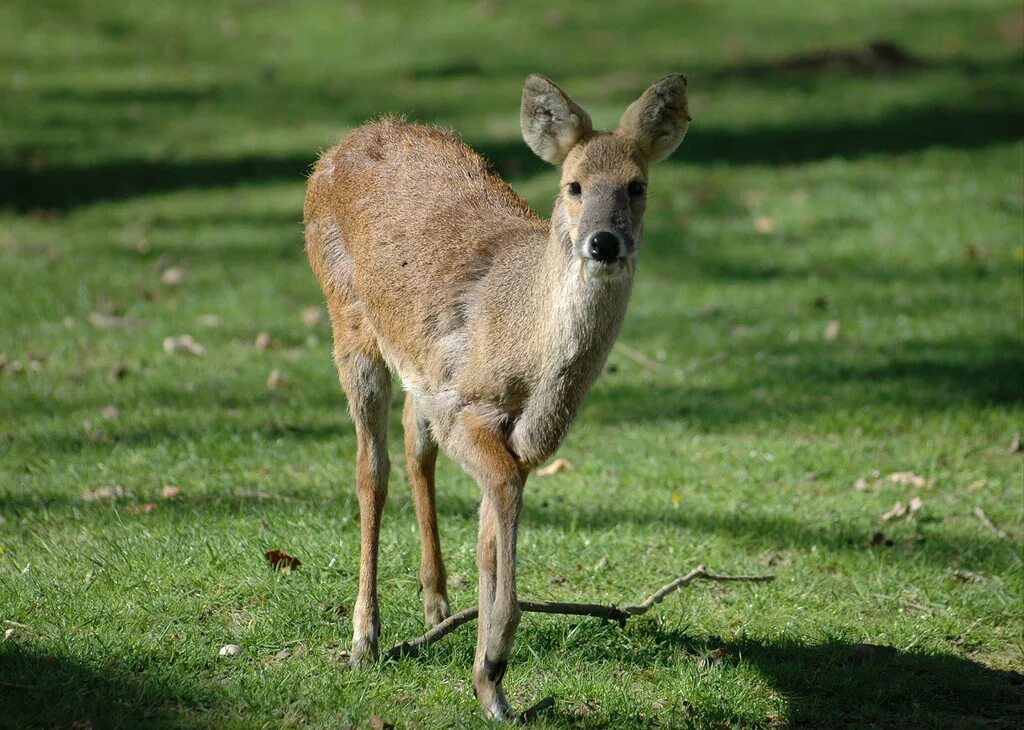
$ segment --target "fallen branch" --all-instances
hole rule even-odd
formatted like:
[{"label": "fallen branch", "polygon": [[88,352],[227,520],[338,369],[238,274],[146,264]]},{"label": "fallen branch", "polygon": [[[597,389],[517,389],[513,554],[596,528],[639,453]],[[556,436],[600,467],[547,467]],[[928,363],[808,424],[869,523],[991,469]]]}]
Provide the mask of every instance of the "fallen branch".
[{"label": "fallen branch", "polygon": [[[702,564],[687,574],[668,583],[639,604],[620,608],[615,605],[603,605],[599,604],[520,601],[520,607],[523,612],[590,616],[606,620],[615,620],[623,627],[630,617],[642,615],[666,597],[697,580],[744,582],[764,582],[774,580],[774,575],[727,575],[710,573]],[[424,648],[438,641],[464,624],[474,620],[478,617],[478,608],[475,606],[452,615],[419,637],[397,644],[386,655],[388,659],[416,656]]]},{"label": "fallen branch", "polygon": [[984,510],[980,507],[974,507],[974,513],[983,524],[1001,539],[1009,537],[1008,533],[997,527],[992,521]]}]

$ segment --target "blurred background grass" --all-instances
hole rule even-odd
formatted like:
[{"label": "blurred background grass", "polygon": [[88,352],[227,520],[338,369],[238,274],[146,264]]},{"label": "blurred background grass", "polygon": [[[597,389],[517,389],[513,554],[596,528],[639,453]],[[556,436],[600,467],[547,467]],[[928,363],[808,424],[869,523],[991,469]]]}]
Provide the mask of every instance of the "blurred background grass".
[{"label": "blurred background grass", "polygon": [[[307,166],[350,127],[387,111],[458,129],[543,213],[555,193],[556,173],[531,155],[518,135],[521,80],[533,71],[556,78],[606,129],[647,85],[669,71],[689,74],[693,125],[678,154],[655,170],[638,286],[621,340],[645,362],[616,350],[562,452],[577,469],[530,485],[523,528],[522,594],[538,598],[633,601],[698,561],[722,570],[778,572],[774,586],[694,588],[627,630],[556,619],[525,619],[507,682],[521,707],[548,692],[560,698],[552,726],[1013,725],[1019,715],[1024,485],[1020,457],[1007,449],[1022,423],[1024,15],[1016,2],[655,2],[575,4],[246,2],[13,2],[0,5],[0,616],[16,633],[0,646],[0,673],[10,725],[280,726],[367,723],[375,716],[412,727],[480,723],[468,682],[474,636],[468,628],[420,660],[356,675],[340,669],[358,552],[351,424],[330,362],[327,324],[303,313],[323,300],[302,254],[301,207]],[[392,491],[383,536],[382,581],[385,643],[418,633],[417,544],[395,406]],[[452,595],[457,608],[473,603],[476,487],[447,461],[439,469],[442,534],[451,572],[468,578]],[[260,553],[275,546],[301,556],[304,568],[285,578],[266,569]],[[200,359],[164,353],[163,338],[189,333],[207,349]],[[925,503],[914,519],[880,523],[881,513],[915,495]],[[113,484],[133,495],[112,505],[82,502],[81,493]],[[920,474],[933,485],[914,489],[884,480],[898,470]],[[217,662],[216,649],[231,641],[247,648],[239,662]],[[1002,538],[973,516],[978,506],[1006,533]],[[892,645],[894,654],[865,654],[862,643]],[[166,484],[183,488],[179,501],[160,500]],[[270,334],[270,349],[253,347],[258,332]],[[268,389],[272,369],[287,379]]]}]

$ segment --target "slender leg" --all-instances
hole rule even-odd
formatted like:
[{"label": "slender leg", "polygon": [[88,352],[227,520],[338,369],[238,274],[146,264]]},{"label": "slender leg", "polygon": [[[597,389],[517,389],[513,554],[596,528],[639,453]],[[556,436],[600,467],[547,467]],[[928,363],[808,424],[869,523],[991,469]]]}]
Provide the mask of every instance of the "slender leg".
[{"label": "slender leg", "polygon": [[506,446],[500,432],[484,420],[464,416],[463,466],[476,478],[482,489],[480,535],[478,545],[479,584],[480,588],[477,649],[473,673],[474,691],[486,713],[495,720],[515,719],[515,715],[505,695],[502,684],[521,614],[516,591],[516,549],[525,475]]},{"label": "slender leg", "polygon": [[437,521],[435,497],[435,467],[438,447],[430,432],[429,424],[416,416],[414,397],[409,393],[406,398],[403,419],[407,463],[421,538],[422,552],[420,578],[423,595],[425,621],[432,626],[438,624],[450,615],[447,593],[447,577],[441,550]]},{"label": "slender leg", "polygon": [[391,382],[387,368],[374,343],[370,342],[364,329],[354,317],[345,318],[345,312],[331,311],[335,332],[335,357],[341,382],[347,394],[357,436],[357,483],[361,529],[361,552],[359,588],[353,615],[353,637],[350,662],[354,667],[376,659],[379,651],[380,619],[377,588],[379,533],[383,508],[386,500],[390,465],[387,450],[387,427]]}]

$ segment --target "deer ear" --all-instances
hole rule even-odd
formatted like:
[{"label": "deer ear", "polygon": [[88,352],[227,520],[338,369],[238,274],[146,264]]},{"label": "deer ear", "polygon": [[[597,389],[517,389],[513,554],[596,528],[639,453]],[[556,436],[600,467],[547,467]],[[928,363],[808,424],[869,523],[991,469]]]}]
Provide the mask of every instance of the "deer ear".
[{"label": "deer ear", "polygon": [[591,119],[584,109],[574,102],[553,82],[542,76],[534,74],[527,78],[523,90],[520,119],[523,138],[531,149],[542,159],[552,164],[559,164],[564,160],[572,146],[593,130]]},{"label": "deer ear", "polygon": [[684,137],[691,119],[687,107],[687,78],[679,73],[665,77],[646,90],[643,95],[629,106],[620,119],[619,128],[622,133],[635,139],[646,154],[650,163],[658,162],[668,157],[677,147]]}]

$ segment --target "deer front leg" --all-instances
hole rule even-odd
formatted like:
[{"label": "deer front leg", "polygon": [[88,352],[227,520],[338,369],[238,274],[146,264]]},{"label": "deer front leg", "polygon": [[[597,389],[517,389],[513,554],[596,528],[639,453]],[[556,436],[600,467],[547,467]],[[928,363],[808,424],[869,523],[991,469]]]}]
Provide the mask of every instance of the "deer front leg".
[{"label": "deer front leg", "polygon": [[502,684],[521,614],[516,591],[516,556],[518,525],[521,512],[525,475],[506,446],[501,433],[481,420],[467,418],[466,423],[465,466],[482,487],[480,531],[478,546],[479,590],[478,640],[473,672],[473,690],[487,715],[496,720],[510,720],[516,717],[505,695]]}]

